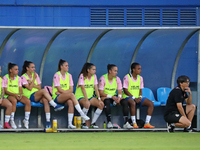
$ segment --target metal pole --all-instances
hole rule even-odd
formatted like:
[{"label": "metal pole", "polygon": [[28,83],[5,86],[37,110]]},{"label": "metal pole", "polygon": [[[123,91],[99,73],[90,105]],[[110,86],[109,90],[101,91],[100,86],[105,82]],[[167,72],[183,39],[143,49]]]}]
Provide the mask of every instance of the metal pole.
[{"label": "metal pole", "polygon": [[198,70],[197,85],[197,130],[200,130],[200,31],[199,29],[198,40]]}]

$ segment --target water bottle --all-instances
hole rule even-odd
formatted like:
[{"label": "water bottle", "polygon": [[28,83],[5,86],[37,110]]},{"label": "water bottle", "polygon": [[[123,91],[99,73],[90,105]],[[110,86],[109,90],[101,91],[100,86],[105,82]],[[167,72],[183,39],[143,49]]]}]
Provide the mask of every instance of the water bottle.
[{"label": "water bottle", "polygon": [[106,122],[104,120],[103,127],[105,130],[106,128]]},{"label": "water bottle", "polygon": [[78,116],[75,118],[77,119],[76,124],[77,122],[77,129],[81,129],[81,118],[82,117]]},{"label": "water bottle", "polygon": [[3,129],[3,127],[1,123],[1,118],[0,120],[0,129]]},{"label": "water bottle", "polygon": [[19,119],[18,128],[21,128],[22,127],[21,120],[22,119]]},{"label": "water bottle", "polygon": [[53,120],[53,132],[57,132],[57,119],[55,117]]}]

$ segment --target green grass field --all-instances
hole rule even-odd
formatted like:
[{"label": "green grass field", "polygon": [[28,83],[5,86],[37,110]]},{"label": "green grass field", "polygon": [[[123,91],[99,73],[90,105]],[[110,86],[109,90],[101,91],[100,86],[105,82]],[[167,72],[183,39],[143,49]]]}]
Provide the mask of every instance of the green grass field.
[{"label": "green grass field", "polygon": [[186,149],[189,150],[196,149],[200,150],[200,133],[184,133],[180,132],[176,133],[158,132],[100,132],[82,133],[84,132],[78,133],[73,133],[68,133],[0,133],[0,149],[5,150],[11,149],[16,150],[16,149],[20,150],[24,149],[29,150],[37,150],[35,149],[47,150],[78,149],[82,150],[87,148],[88,150],[93,149],[97,150],[104,149],[124,149],[128,150],[137,149],[143,150],[146,149],[150,150],[154,149],[154,150],[158,149],[163,150],[177,150],[181,149],[182,150]]}]

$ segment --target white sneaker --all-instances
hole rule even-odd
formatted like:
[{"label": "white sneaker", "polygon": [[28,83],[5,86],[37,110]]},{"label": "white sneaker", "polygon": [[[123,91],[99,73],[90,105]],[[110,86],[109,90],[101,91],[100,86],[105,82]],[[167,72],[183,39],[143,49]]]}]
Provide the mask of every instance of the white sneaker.
[{"label": "white sneaker", "polygon": [[17,129],[17,127],[14,121],[10,121],[10,124],[13,129]]},{"label": "white sneaker", "polygon": [[72,125],[68,125],[68,129],[76,129],[76,126],[75,126],[71,124]]},{"label": "white sneaker", "polygon": [[123,128],[126,129],[133,129],[133,126],[130,125],[128,121],[127,123],[123,125]]},{"label": "white sneaker", "polygon": [[87,116],[85,115],[80,117],[82,118],[82,119],[86,121],[91,119]]},{"label": "white sneaker", "polygon": [[100,128],[94,123],[90,125],[90,128],[96,129]]},{"label": "white sneaker", "polygon": [[108,122],[107,125],[108,130],[109,129],[113,128],[113,126],[111,122]]},{"label": "white sneaker", "polygon": [[82,129],[88,129],[88,126],[87,128],[86,123],[83,123],[81,126]]},{"label": "white sneaker", "polygon": [[29,129],[29,121],[26,121],[25,119],[23,120],[24,126],[26,129]]}]

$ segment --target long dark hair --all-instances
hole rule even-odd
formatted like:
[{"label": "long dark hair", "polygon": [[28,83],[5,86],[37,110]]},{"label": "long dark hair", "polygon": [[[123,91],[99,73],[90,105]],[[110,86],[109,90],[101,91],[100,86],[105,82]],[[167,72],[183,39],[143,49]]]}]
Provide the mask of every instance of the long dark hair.
[{"label": "long dark hair", "polygon": [[63,65],[66,61],[62,59],[60,59],[58,65],[58,71],[61,71],[61,66],[63,66]]},{"label": "long dark hair", "polygon": [[23,68],[21,74],[22,75],[27,72],[26,66],[27,67],[29,67],[32,62],[33,64],[33,62],[25,60],[23,66]]},{"label": "long dark hair", "polygon": [[11,69],[16,66],[17,66],[17,64],[11,63],[9,61],[8,66],[8,74],[10,74],[10,69]]},{"label": "long dark hair", "polygon": [[85,78],[88,74],[88,69],[91,69],[93,65],[94,67],[95,65],[94,64],[86,62],[83,67],[79,75],[79,77],[82,73]]},{"label": "long dark hair", "polygon": [[108,74],[110,69],[111,71],[114,67],[118,67],[116,65],[112,64],[108,64],[107,67]]},{"label": "long dark hair", "polygon": [[138,64],[140,63],[135,62],[133,64],[132,62],[131,69],[131,73],[133,73],[133,68],[134,70],[136,66],[141,64]]}]

